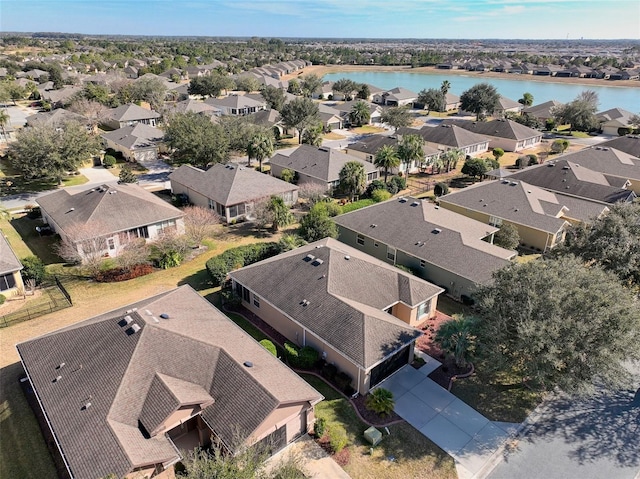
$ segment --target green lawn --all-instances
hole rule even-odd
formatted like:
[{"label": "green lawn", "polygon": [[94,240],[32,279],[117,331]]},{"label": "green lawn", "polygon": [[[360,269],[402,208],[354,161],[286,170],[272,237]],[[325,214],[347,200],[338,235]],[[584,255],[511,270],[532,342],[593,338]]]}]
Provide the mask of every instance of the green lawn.
[{"label": "green lawn", "polygon": [[[35,229],[38,226],[42,226],[43,222],[39,219],[31,219],[26,215],[19,215],[11,219],[11,228],[4,227],[5,221],[0,221],[0,228],[7,232],[13,231],[12,236],[19,240],[15,244],[18,245],[15,251],[19,258],[33,254],[37,256],[46,264],[63,263],[62,259],[54,253],[55,244],[57,243],[56,236],[40,236]],[[11,245],[15,248],[14,242]],[[28,249],[31,253],[26,253]]]},{"label": "green lawn", "polygon": [[[0,192],[4,195],[10,195],[22,193],[32,193],[50,190],[58,187],[57,181],[51,178],[26,179],[8,163],[8,159],[0,159]],[[89,181],[84,175],[68,175],[63,178],[63,186],[69,186],[80,185]]]},{"label": "green lawn", "polygon": [[444,295],[441,295],[438,297],[437,310],[447,315],[452,316],[455,314],[464,314],[466,317],[473,314],[472,308],[454,300],[449,297]]},{"label": "green lawn", "polygon": [[[343,469],[354,479],[377,479],[382,477],[390,479],[428,478],[437,479],[453,479],[457,477],[453,459],[414,428],[406,423],[389,426],[390,435],[384,434],[382,442],[375,448],[373,454],[370,454],[370,444],[363,439],[363,432],[369,427],[359,419],[349,401],[329,386],[321,379],[311,375],[301,374],[303,378],[326,398],[316,406],[316,417],[325,419],[329,428],[334,424],[340,424],[346,429],[350,442],[350,461]],[[391,456],[394,460],[390,461]]]}]

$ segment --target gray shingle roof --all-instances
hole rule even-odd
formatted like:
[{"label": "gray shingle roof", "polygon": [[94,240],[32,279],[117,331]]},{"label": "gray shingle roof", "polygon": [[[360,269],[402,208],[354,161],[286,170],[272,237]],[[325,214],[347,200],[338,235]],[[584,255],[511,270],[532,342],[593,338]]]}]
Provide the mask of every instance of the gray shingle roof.
[{"label": "gray shingle roof", "polygon": [[442,124],[454,124],[479,135],[503,138],[515,140],[522,140],[542,136],[541,132],[511,120],[501,119],[490,120],[492,121],[481,122],[466,120],[445,120]]},{"label": "gray shingle roof", "polygon": [[161,115],[155,111],[146,109],[134,104],[125,104],[112,109],[107,112],[105,116],[107,118],[121,122],[148,119],[155,119],[160,117]]},{"label": "gray shingle roof", "polygon": [[88,123],[88,119],[83,116],[65,109],[60,108],[49,112],[42,112],[26,117],[26,123],[32,126],[37,124],[52,125],[57,125],[69,121],[75,121],[83,124]]},{"label": "gray shingle roof", "polygon": [[0,275],[6,274],[21,270],[23,267],[21,263],[15,254],[10,245],[7,238],[4,235],[0,229]]},{"label": "gray shingle roof", "polygon": [[632,191],[612,185],[605,175],[574,163],[564,157],[558,160],[547,162],[541,165],[536,165],[511,174],[509,179],[521,180],[533,185],[567,195],[576,196],[606,203],[613,203],[635,197]]},{"label": "gray shingle roof", "polygon": [[128,230],[134,228],[182,217],[184,213],[163,200],[135,184],[123,184],[121,185],[105,185],[101,187],[83,191],[72,195],[66,190],[60,190],[38,198],[36,201],[61,229],[67,232],[78,224],[91,224],[97,234],[106,235]]},{"label": "gray shingle roof", "polygon": [[378,170],[373,164],[356,157],[341,152],[337,150],[331,149],[324,147],[317,148],[310,145],[301,145],[294,151],[287,156],[281,154],[277,154],[270,159],[270,164],[275,165],[295,171],[321,180],[325,182],[330,182],[339,180],[339,172],[347,162],[354,161],[358,162],[364,165],[366,174]]},{"label": "gray shingle roof", "polygon": [[205,101],[205,103],[218,108],[230,108],[239,109],[257,107],[264,107],[266,103],[265,101],[259,101],[253,98],[243,95],[231,95],[221,98],[210,98]]},{"label": "gray shingle roof", "polygon": [[627,154],[640,159],[640,135],[627,135],[627,136],[616,138],[600,144],[598,145],[602,148],[611,148],[616,149]]},{"label": "gray shingle roof", "polygon": [[[373,134],[375,135],[365,136],[358,141],[347,146],[347,148],[356,151],[373,155],[375,155],[380,148],[385,145],[394,146],[398,146],[400,136],[390,136]],[[424,152],[427,157],[440,154],[440,150],[437,149],[425,144],[423,147]]]},{"label": "gray shingle roof", "polygon": [[[335,240],[328,238],[232,272],[230,276],[282,311],[361,367],[368,368],[389,354],[389,344],[404,345],[414,340],[421,333],[400,320],[382,310],[402,300],[412,307],[439,294],[442,289]],[[273,288],[273,278],[278,278],[278,288]],[[307,259],[307,255],[313,255],[314,261]],[[305,299],[309,302],[306,306],[302,303]]]},{"label": "gray shingle roof", "polygon": [[615,108],[600,112],[595,115],[600,122],[608,122],[614,120],[616,120],[622,124],[629,125],[630,119],[634,114],[626,110],[619,108]]},{"label": "gray shingle roof", "polygon": [[[600,172],[606,175],[628,179],[640,180],[640,158],[636,157],[610,146],[603,146],[613,142],[609,142],[598,146],[586,148],[563,156],[562,158],[597,172]],[[638,144],[640,149],[640,140],[635,140]]]},{"label": "gray shingle roof", "polygon": [[110,132],[102,133],[102,137],[126,148],[132,150],[156,147],[163,139],[164,135],[163,130],[140,123],[133,125],[124,127]]},{"label": "gray shingle roof", "polygon": [[424,126],[420,129],[408,128],[402,128],[398,130],[398,133],[403,135],[416,134],[420,135],[428,142],[454,148],[464,148],[473,145],[485,143],[490,140],[486,137],[469,131],[454,125],[441,125],[436,127]]},{"label": "gray shingle roof", "polygon": [[205,171],[187,165],[183,165],[169,175],[170,180],[181,184],[219,203],[227,206],[245,202],[255,201],[273,195],[278,195],[291,191],[296,191],[299,187],[266,174],[260,173],[253,169],[233,164],[224,165],[216,164]]},{"label": "gray shingle roof", "polygon": [[[114,472],[119,478],[136,467],[177,459],[176,451],[163,433],[150,437],[145,433],[161,424],[178,404],[194,403],[208,404],[201,415],[221,440],[232,446],[237,433],[250,435],[279,404],[320,400],[322,396],[187,285],[17,345],[19,353],[75,478],[80,479],[101,477]],[[136,333],[127,335],[128,326],[121,321],[128,315],[141,329]],[[241,365],[247,360],[254,364],[250,369]],[[159,319],[161,313],[167,313],[170,319]]]},{"label": "gray shingle roof", "polygon": [[564,105],[556,100],[551,100],[537,105],[535,105],[523,109],[523,113],[530,115],[537,118],[552,118],[552,109]]},{"label": "gray shingle roof", "polygon": [[[492,245],[481,239],[498,230],[496,228],[442,208],[436,208],[433,204],[411,198],[391,200],[335,217],[335,222],[340,226],[364,235],[387,245],[394,247],[428,263],[480,284],[488,282],[494,271],[508,264],[510,258],[515,257],[515,252]],[[433,234],[437,227],[441,231],[437,234]]]}]

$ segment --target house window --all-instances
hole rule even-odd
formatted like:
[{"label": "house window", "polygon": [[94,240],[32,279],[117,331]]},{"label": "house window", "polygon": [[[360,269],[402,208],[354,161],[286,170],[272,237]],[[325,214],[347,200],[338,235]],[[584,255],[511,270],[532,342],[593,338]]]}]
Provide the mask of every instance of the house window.
[{"label": "house window", "polygon": [[392,247],[388,246],[387,249],[387,258],[395,263],[396,257],[396,249]]},{"label": "house window", "polygon": [[375,248],[379,247],[379,243],[378,242],[374,242],[374,247],[377,247]]},{"label": "house window", "polygon": [[426,261],[425,260],[421,260],[420,262],[420,266],[421,268],[425,268],[426,264]]},{"label": "house window", "polygon": [[208,199],[208,207],[211,209],[216,210],[216,203],[212,199]]},{"label": "house window", "polygon": [[495,227],[499,227],[502,225],[503,221],[501,218],[494,216],[490,216],[489,223],[490,225]]},{"label": "house window", "polygon": [[115,242],[113,238],[109,238],[108,241],[108,246],[109,250],[115,250]]},{"label": "house window", "polygon": [[417,315],[418,319],[422,317],[429,312],[430,308],[430,301],[425,301],[427,302],[422,303],[418,306]]},{"label": "house window", "polygon": [[284,202],[287,203],[292,203],[293,201],[293,193],[292,191],[288,191],[288,192],[283,193],[282,197]]},{"label": "house window", "polygon": [[255,294],[253,294],[253,303],[255,307],[260,308],[260,298]]},{"label": "house window", "polygon": [[242,287],[242,296],[243,300],[249,303],[250,301],[250,292],[246,287]]},{"label": "house window", "polygon": [[167,220],[169,221],[164,221],[156,225],[158,234],[161,234],[168,230],[172,230],[175,229],[176,225],[175,220]]},{"label": "house window", "polygon": [[4,291],[12,288],[16,286],[14,275],[11,273],[8,274],[0,276],[0,291]]},{"label": "house window", "polygon": [[216,204],[217,209],[217,213],[222,217],[226,217],[226,213],[225,206],[222,204],[217,203],[213,202]]},{"label": "house window", "polygon": [[229,207],[229,218],[232,218],[243,215],[246,213],[246,205],[243,203],[239,204],[237,204]]},{"label": "house window", "polygon": [[564,233],[564,229],[560,229],[555,235],[554,243],[556,244],[561,242],[563,239]]},{"label": "house window", "polygon": [[362,245],[364,245],[364,236],[360,234],[358,234],[356,240],[357,244]]},{"label": "house window", "polygon": [[142,227],[136,228],[128,231],[130,237],[144,238],[148,239],[149,237],[148,229],[147,225]]}]

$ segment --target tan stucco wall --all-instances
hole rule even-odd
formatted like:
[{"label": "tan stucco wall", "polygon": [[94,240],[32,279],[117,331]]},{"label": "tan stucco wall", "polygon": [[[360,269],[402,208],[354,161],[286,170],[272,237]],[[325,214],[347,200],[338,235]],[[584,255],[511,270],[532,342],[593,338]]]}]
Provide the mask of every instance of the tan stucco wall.
[{"label": "tan stucco wall", "polygon": [[190,406],[188,407],[180,408],[171,414],[158,429],[156,434],[162,433],[162,432],[170,430],[184,422],[200,411],[200,406]]},{"label": "tan stucco wall", "polygon": [[0,291],[0,293],[7,298],[17,295],[19,291],[24,291],[24,285],[22,277],[19,271],[17,271],[12,273],[15,283],[14,287],[6,290]]},{"label": "tan stucco wall", "polygon": [[640,179],[629,179],[630,183],[630,184],[627,189],[628,189],[632,191],[637,194],[636,195],[640,196]]},{"label": "tan stucco wall", "polygon": [[[304,421],[306,425],[306,419],[302,422],[301,416],[306,418],[306,409],[310,407],[309,403],[297,404],[282,406],[273,411],[254,432],[249,441],[256,442],[270,434],[282,426],[287,425],[287,437],[288,441],[294,436],[298,435],[305,432],[301,426]],[[294,427],[297,423],[297,428]]]}]

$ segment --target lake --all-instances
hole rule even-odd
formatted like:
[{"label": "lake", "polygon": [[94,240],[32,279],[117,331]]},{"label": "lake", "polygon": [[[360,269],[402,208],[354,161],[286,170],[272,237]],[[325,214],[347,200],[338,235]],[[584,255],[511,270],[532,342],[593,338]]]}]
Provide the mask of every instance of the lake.
[{"label": "lake", "polygon": [[347,78],[359,83],[367,83],[383,89],[390,89],[400,86],[415,92],[430,88],[439,88],[444,79],[449,81],[451,85],[450,92],[458,96],[477,83],[486,82],[495,86],[501,95],[516,101],[521,98],[524,92],[530,92],[534,98],[534,105],[550,100],[556,100],[563,103],[569,102],[584,90],[590,89],[598,93],[600,103],[597,110],[602,111],[612,108],[619,107],[634,113],[640,113],[640,88],[543,82],[528,80],[514,80],[484,77],[480,74],[458,75],[451,75],[435,73],[385,72],[345,72],[325,74],[323,80],[335,81],[341,78]]}]

